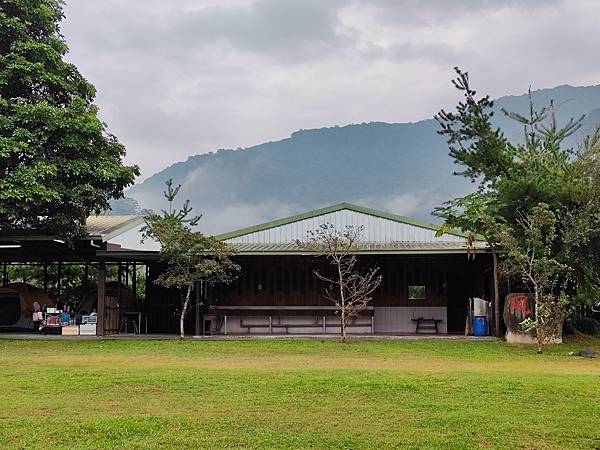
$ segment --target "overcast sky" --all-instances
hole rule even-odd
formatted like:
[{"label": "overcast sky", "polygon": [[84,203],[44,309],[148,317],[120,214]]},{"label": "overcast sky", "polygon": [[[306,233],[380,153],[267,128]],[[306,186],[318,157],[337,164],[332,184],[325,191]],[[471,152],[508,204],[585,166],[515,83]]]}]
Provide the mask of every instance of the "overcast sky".
[{"label": "overcast sky", "polygon": [[600,0],[246,0],[69,0],[62,29],[72,52],[68,57],[97,88],[102,117],[128,149],[127,160],[141,165],[143,179],[173,162],[220,148],[246,147],[267,141],[284,138],[297,129],[376,121],[396,122],[415,121],[432,116],[438,109],[454,104],[457,97],[450,84],[455,64],[470,72],[475,87],[494,96],[523,93],[531,83],[535,89],[565,84],[581,85],[600,84]]}]

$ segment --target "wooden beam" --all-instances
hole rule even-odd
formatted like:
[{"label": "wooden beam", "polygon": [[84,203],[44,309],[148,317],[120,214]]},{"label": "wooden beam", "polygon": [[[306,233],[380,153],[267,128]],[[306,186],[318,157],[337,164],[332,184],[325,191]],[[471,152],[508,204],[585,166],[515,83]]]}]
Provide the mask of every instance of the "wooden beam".
[{"label": "wooden beam", "polygon": [[122,291],[121,287],[122,283],[122,272],[123,268],[121,262],[118,262],[118,269],[117,280],[118,291],[117,293],[118,303],[119,309],[121,306],[122,298]]},{"label": "wooden beam", "polygon": [[57,280],[57,301],[60,308],[61,298],[61,288],[62,268],[62,263],[58,261]]},{"label": "wooden beam", "polygon": [[133,265],[132,280],[132,296],[134,305],[137,305],[137,265],[134,261]]},{"label": "wooden beam", "polygon": [[105,263],[101,262],[98,266],[98,296],[97,303],[98,301],[97,314],[97,323],[96,336],[104,336],[105,327],[105,305],[106,275],[106,270]]},{"label": "wooden beam", "polygon": [[[221,310],[225,311],[234,310],[263,311],[271,311],[275,310],[282,311],[335,311],[338,307],[331,305],[333,306],[313,305],[315,306],[303,305],[284,305],[286,306],[271,305],[267,306],[263,305],[258,306],[256,305],[213,305],[210,307],[214,310]],[[367,306],[363,309],[366,311],[374,311],[374,306]]]},{"label": "wooden beam", "polygon": [[88,291],[88,287],[89,269],[89,265],[87,261],[84,266],[83,283],[83,287],[81,296],[80,301],[80,305],[86,299]]},{"label": "wooden beam", "polygon": [[46,263],[44,263],[44,274],[43,287],[44,293],[47,293],[48,291],[48,264]]},{"label": "wooden beam", "polygon": [[493,272],[493,282],[494,309],[494,329],[496,337],[501,337],[500,310],[500,295],[499,291],[498,268],[498,260],[497,253],[494,251],[492,255],[493,264],[492,268]]},{"label": "wooden beam", "polygon": [[200,322],[201,318],[200,313],[200,297],[202,286],[202,281],[195,283],[195,334],[196,336],[200,335],[201,326]]}]

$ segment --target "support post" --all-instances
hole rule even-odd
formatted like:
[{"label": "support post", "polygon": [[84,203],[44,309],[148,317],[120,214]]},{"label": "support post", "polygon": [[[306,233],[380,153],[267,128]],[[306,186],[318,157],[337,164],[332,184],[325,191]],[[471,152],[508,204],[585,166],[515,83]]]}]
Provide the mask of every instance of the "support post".
[{"label": "support post", "polygon": [[48,264],[46,263],[44,263],[44,274],[43,287],[44,293],[46,293],[47,295],[48,289]]},{"label": "support post", "polygon": [[326,334],[326,316],[323,316],[322,329],[323,327],[323,334]]},{"label": "support post", "polygon": [[62,263],[58,261],[57,281],[57,301],[60,308],[61,298],[61,288],[62,268]]},{"label": "support post", "polygon": [[501,337],[500,318],[500,294],[499,290],[498,269],[498,259],[497,254],[495,248],[492,247],[493,267],[494,298],[494,318],[495,334],[497,337]]},{"label": "support post", "polygon": [[225,315],[224,318],[224,334],[226,335],[228,334],[227,329],[227,315]]},{"label": "support post", "polygon": [[201,318],[200,311],[200,299],[202,287],[202,282],[195,281],[195,334],[196,336],[200,335],[200,322]]},{"label": "support post", "polygon": [[[374,332],[374,317],[373,314],[370,318],[371,324],[371,333],[373,336]],[[436,329],[437,327],[437,322],[436,324]]]},{"label": "support post", "polygon": [[88,262],[85,262],[84,266],[83,285],[83,289],[82,294],[80,300],[80,304],[86,299],[88,291],[88,284],[89,270],[89,266]]},{"label": "support post", "polygon": [[118,261],[117,286],[118,291],[117,293],[118,303],[118,307],[121,308],[122,294],[122,263]]},{"label": "support post", "polygon": [[272,334],[272,317],[273,316],[269,315],[269,334]]},{"label": "support post", "polygon": [[149,297],[150,291],[149,286],[151,286],[150,277],[150,269],[148,264],[146,262],[144,272],[145,270],[144,285],[144,299],[146,303],[148,310],[150,306],[149,299]]},{"label": "support post", "polygon": [[132,280],[132,291],[133,301],[137,306],[137,265],[134,261],[133,265]]},{"label": "support post", "polygon": [[105,263],[101,262],[98,266],[98,288],[97,311],[97,323],[96,336],[103,336],[105,329],[105,299],[106,277],[106,270]]}]

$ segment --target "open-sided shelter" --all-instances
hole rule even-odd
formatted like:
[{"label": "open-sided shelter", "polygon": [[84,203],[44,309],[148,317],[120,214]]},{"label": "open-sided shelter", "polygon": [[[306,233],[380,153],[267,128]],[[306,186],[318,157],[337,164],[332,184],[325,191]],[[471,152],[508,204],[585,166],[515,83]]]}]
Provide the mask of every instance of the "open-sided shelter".
[{"label": "open-sided shelter", "polygon": [[216,315],[217,331],[223,333],[339,333],[339,320],[335,315],[334,306],[323,297],[325,286],[313,273],[315,269],[328,270],[326,261],[298,246],[295,241],[305,239],[308,231],[317,229],[321,224],[330,223],[340,230],[349,225],[364,227],[363,242],[356,252],[360,267],[379,266],[384,281],[374,294],[369,308],[351,324],[349,332],[402,334],[423,331],[446,333],[464,333],[467,304],[469,297],[490,298],[492,261],[483,243],[475,241],[475,248],[467,248],[465,235],[452,231],[436,238],[437,226],[402,216],[345,203],[222,234],[219,238],[236,247],[242,274],[233,285],[213,286],[210,294],[211,314]]},{"label": "open-sided shelter", "polygon": [[314,276],[314,269],[327,270],[327,261],[298,246],[295,241],[305,239],[308,231],[317,229],[321,224],[330,223],[340,230],[349,225],[364,227],[363,242],[356,252],[360,267],[376,265],[381,269],[383,283],[375,292],[369,308],[351,325],[350,332],[399,334],[420,331],[435,331],[436,326],[439,333],[464,333],[468,299],[472,297],[490,298],[491,282],[491,259],[483,243],[475,241],[475,248],[468,248],[465,235],[454,231],[435,237],[438,226],[402,216],[345,203],[336,205],[224,234],[218,237],[236,247],[242,272],[237,281],[230,286],[214,286],[210,297],[212,313],[217,315],[218,330],[223,333],[331,333],[339,331],[339,322],[332,305],[322,296],[326,286]]},{"label": "open-sided shelter", "polygon": [[[114,241],[120,236],[128,231],[140,227],[143,221],[142,216],[92,216],[87,219],[86,226],[87,235],[83,238],[70,242],[65,242],[60,235],[27,234],[19,235],[13,233],[0,235],[0,265],[2,294],[0,301],[1,327],[32,328],[31,317],[32,298],[41,304],[60,308],[63,303],[84,305],[88,313],[97,308],[98,318],[97,334],[101,335],[120,332],[121,312],[130,306],[131,296],[126,296],[121,293],[130,290],[135,298],[137,275],[136,264],[146,262],[137,254],[130,254]],[[22,284],[9,279],[9,269],[20,266],[36,267],[41,274],[41,284],[35,289],[31,286],[27,291]],[[70,266],[82,267],[80,282],[77,291],[77,299],[72,292],[67,295],[64,282]],[[106,281],[107,265],[118,267],[116,284],[123,287],[112,291]],[[19,314],[15,314],[17,305],[20,309]],[[37,298],[31,292],[41,293]],[[157,259],[153,252],[151,260]],[[89,301],[91,295],[96,301]]]},{"label": "open-sided shelter", "polygon": [[[364,238],[356,253],[360,267],[379,266],[384,282],[374,293],[369,307],[350,325],[349,332],[365,334],[376,333],[399,334],[421,332],[464,333],[468,300],[472,297],[491,298],[492,260],[484,244],[478,241],[469,249],[464,234],[452,231],[436,238],[437,226],[402,216],[345,203],[332,206],[226,233],[216,237],[237,248],[236,260],[241,267],[240,277],[231,285],[208,285],[200,280],[196,284],[194,305],[186,323],[187,333],[202,334],[208,325],[212,332],[227,334],[300,334],[339,333],[339,321],[334,307],[323,295],[326,286],[315,277],[314,270],[327,271],[329,267],[325,259],[298,246],[295,241],[305,239],[308,231],[317,229],[321,224],[330,223],[339,229],[351,225],[364,227]],[[84,265],[85,270],[81,280],[80,303],[88,309],[93,305],[98,311],[97,335],[123,333],[123,321],[127,314],[143,314],[150,333],[176,333],[181,304],[179,292],[152,283],[167,267],[160,261],[158,248],[139,247],[139,230],[144,219],[139,216],[98,216],[88,219],[86,238],[70,244],[63,242],[59,236],[0,236],[0,269],[3,275],[2,286],[8,289],[7,267],[12,264],[35,264],[45,272],[53,268],[58,283],[50,288],[47,278],[39,288],[45,292],[52,290],[53,299],[59,307],[65,299],[61,285],[61,273],[70,264]],[[144,303],[137,298],[139,266],[144,266]],[[2,296],[6,301],[14,293],[6,291]],[[131,244],[124,247],[118,243],[127,241]]]}]

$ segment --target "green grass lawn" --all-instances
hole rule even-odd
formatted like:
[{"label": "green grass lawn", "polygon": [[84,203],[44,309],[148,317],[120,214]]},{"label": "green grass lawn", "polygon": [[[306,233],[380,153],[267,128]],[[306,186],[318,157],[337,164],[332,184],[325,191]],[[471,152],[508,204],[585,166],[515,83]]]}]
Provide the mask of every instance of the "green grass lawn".
[{"label": "green grass lawn", "polygon": [[600,448],[600,361],[568,356],[568,351],[576,351],[585,346],[600,351],[600,340],[574,342],[551,348],[543,355],[537,355],[533,347],[513,347],[495,341],[355,341],[344,345],[334,341],[305,340],[217,341],[50,341],[0,340],[0,445],[9,448],[339,448]]}]

